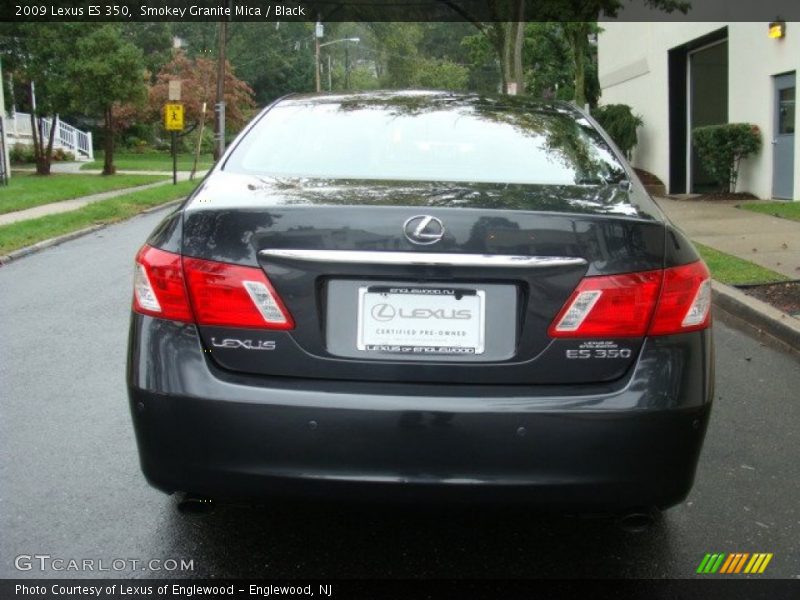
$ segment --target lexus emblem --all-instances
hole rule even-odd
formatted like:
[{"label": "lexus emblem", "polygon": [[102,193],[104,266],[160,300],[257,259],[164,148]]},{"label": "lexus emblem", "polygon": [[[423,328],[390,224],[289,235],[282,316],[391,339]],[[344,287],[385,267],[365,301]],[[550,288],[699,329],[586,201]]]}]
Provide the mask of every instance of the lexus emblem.
[{"label": "lexus emblem", "polygon": [[433,244],[442,239],[445,233],[445,229],[441,220],[435,217],[427,215],[420,215],[412,217],[405,221],[403,229],[405,237],[411,242],[418,245],[428,245]]}]

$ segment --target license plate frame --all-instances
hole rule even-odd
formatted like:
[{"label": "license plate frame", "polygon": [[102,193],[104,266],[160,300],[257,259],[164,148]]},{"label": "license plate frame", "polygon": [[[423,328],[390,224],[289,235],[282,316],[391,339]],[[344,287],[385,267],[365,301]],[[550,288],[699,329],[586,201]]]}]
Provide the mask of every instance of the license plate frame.
[{"label": "license plate frame", "polygon": [[358,287],[357,322],[357,350],[374,354],[397,354],[409,356],[480,356],[486,351],[486,291],[477,287],[445,286],[427,286],[408,284],[391,285],[363,285]]}]

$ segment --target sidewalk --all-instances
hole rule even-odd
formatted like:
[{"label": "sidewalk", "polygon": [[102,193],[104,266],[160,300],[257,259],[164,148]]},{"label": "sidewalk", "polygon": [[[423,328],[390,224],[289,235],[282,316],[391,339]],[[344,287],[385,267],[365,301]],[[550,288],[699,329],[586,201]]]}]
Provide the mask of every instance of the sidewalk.
[{"label": "sidewalk", "polygon": [[675,200],[664,198],[655,198],[658,204],[671,220],[687,234],[692,240],[780,273],[794,280],[800,280],[800,222],[735,208],[736,201],[713,201]]}]

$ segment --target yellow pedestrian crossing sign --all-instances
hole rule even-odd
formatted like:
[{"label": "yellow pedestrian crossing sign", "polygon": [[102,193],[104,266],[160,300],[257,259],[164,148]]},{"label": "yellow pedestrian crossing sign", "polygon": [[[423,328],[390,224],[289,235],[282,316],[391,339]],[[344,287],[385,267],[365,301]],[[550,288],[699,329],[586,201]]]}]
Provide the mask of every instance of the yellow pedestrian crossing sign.
[{"label": "yellow pedestrian crossing sign", "polygon": [[184,108],[183,104],[177,103],[170,103],[165,104],[164,119],[164,125],[166,130],[171,131],[181,131],[184,127]]}]

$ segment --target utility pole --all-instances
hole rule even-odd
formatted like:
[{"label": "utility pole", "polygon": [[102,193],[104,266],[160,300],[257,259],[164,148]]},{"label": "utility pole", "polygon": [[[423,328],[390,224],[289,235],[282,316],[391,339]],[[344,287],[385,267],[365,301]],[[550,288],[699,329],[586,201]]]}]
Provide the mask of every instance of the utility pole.
[{"label": "utility pole", "polygon": [[[227,22],[224,18],[219,24],[218,29],[218,54],[217,77],[214,134],[215,134],[214,157],[215,161],[221,157],[225,149],[225,107],[224,92],[225,70],[225,57],[227,37]],[[225,6],[229,6],[229,1],[226,0]]]},{"label": "utility pole", "polygon": [[315,26],[315,33],[314,37],[315,41],[315,89],[318,94],[321,90],[320,61],[320,39],[324,34],[324,26],[318,20]]}]

